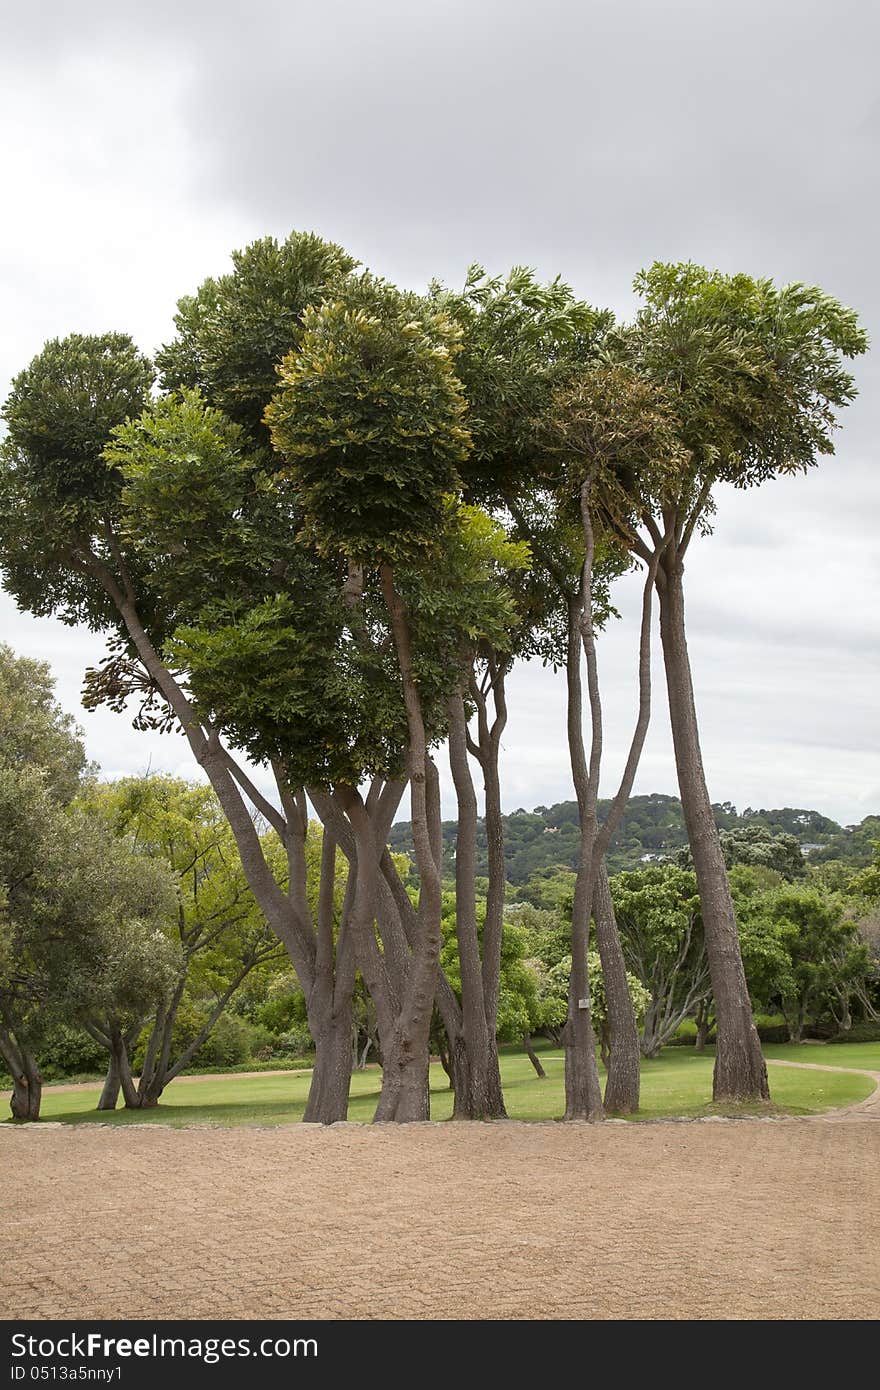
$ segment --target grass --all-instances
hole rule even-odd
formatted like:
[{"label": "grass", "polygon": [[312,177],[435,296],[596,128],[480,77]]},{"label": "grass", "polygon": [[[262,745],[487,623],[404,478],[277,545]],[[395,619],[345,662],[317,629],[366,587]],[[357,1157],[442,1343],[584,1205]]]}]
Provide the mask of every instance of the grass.
[{"label": "grass", "polygon": [[[100,1089],[98,1085],[79,1091],[44,1090],[42,1119],[70,1123],[159,1123],[177,1126],[208,1124],[227,1126],[243,1124],[274,1125],[301,1120],[310,1079],[308,1071],[293,1075],[268,1072],[256,1077],[203,1077],[170,1085],[158,1107],[145,1111],[98,1112],[95,1108]],[[643,1062],[641,1119],[719,1113],[711,1103],[712,1051],[699,1055],[688,1048],[669,1048],[656,1060]],[[855,1103],[871,1095],[872,1083],[866,1076],[771,1067],[771,1086],[776,1112],[806,1115]],[[508,1113],[513,1120],[547,1120],[559,1118],[563,1111],[563,1065],[561,1051],[551,1047],[541,1053],[548,1079],[539,1081],[525,1055],[506,1049],[502,1056],[502,1070]],[[880,1043],[841,1045],[767,1045],[767,1057],[880,1070]],[[367,1122],[373,1117],[381,1073],[372,1069],[353,1075],[349,1120]],[[449,1119],[452,1105],[445,1074],[437,1064],[431,1071],[432,1119]]]}]

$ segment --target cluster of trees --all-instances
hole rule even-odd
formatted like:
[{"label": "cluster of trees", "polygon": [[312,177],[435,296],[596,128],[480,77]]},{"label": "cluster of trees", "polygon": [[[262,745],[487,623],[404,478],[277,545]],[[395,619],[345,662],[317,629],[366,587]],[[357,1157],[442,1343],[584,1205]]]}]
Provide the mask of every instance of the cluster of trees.
[{"label": "cluster of trees", "polygon": [[[650,651],[656,595],[678,774],[716,1020],[715,1099],[740,1100],[767,1096],[724,856],[704,778],[685,633],[684,562],[693,536],[709,529],[716,484],[752,487],[829,454],[837,414],[855,391],[845,362],[867,346],[854,314],[817,289],[658,263],[636,279],[641,307],[630,324],[580,301],[560,278],[544,285],[522,268],[496,278],[473,266],[460,292],[438,284],[416,296],[364,272],[341,247],[298,233],[281,243],[265,238],[233,256],[233,269],[179,302],[176,337],[150,363],[123,333],[54,339],[16,379],[4,411],[8,432],[0,457],[0,554],[6,586],[24,608],[108,634],[112,655],[87,677],[87,700],[120,708],[137,699],[136,724],[181,728],[223,811],[249,890],[296,970],[317,1052],[306,1118],[328,1122],[346,1116],[357,991],[368,996],[384,1070],[377,1119],[404,1121],[428,1117],[428,1058],[435,1007],[445,1031],[457,1116],[504,1115],[497,1054],[506,884],[498,747],[507,717],[505,679],[514,661],[538,657],[566,670],[567,726],[580,844],[569,913],[565,1021],[566,1119],[599,1119],[604,1112],[594,1046],[589,951],[591,916],[607,1011],[609,1073],[603,1105],[617,1111],[637,1106],[639,1044],[635,1009],[603,859],[625,810],[650,718]],[[615,577],[635,564],[645,575],[637,664],[638,716],[618,792],[599,825],[602,713],[596,650]],[[446,742],[456,793],[455,900],[456,988],[444,963],[442,832],[434,751]],[[417,893],[413,901],[388,848],[389,828],[408,787]],[[483,783],[487,845],[485,915],[477,908],[477,780]],[[317,893],[308,894],[309,802],[323,825]],[[339,851],[347,867],[341,910],[335,911]],[[106,1016],[99,1031],[127,1036]]]},{"label": "cluster of trees", "polygon": [[[86,761],[80,736],[54,699],[47,665],[16,656],[0,644],[0,942],[0,1060],[12,1079],[12,1115],[20,1120],[38,1118],[42,1090],[41,1059],[48,1051],[77,1052],[77,1034],[85,1034],[108,1069],[99,1109],[114,1109],[121,1090],[126,1107],[153,1107],[167,1084],[196,1056],[236,992],[255,971],[270,971],[285,954],[247,887],[234,839],[211,788],[160,775],[101,784]],[[278,859],[279,851],[266,834],[267,853]],[[139,1075],[132,1075],[136,1049]]]}]

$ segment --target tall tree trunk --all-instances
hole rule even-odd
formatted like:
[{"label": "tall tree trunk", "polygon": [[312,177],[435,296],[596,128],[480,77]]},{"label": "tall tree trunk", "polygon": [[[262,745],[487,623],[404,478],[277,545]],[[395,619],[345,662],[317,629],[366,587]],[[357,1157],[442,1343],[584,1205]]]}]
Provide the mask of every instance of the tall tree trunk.
[{"label": "tall tree trunk", "polygon": [[715,1003],[717,1043],[712,1095],[716,1102],[769,1100],[767,1071],[753,1019],[728,878],[704,774],[686,636],[682,562],[673,552],[669,552],[658,575],[661,630],[671,724],[682,806],[699,890],[706,947]]},{"label": "tall tree trunk", "polygon": [[25,1122],[36,1122],[40,1115],[42,1088],[42,1076],[33,1058],[26,1054],[23,1067],[13,1075],[13,1092],[11,1100],[11,1112],[13,1120]]},{"label": "tall tree trunk", "polygon": [[488,1078],[489,1038],[484,999],[482,969],[477,928],[475,883],[476,857],[477,802],[468,760],[466,716],[461,692],[456,692],[447,702],[450,764],[456,793],[458,814],[456,861],[456,931],[460,966],[462,1009],[462,1034],[467,1057],[467,1091],[463,1095],[456,1086],[455,1118],[484,1119],[491,1115]]},{"label": "tall tree trunk", "polygon": [[601,742],[601,733],[594,722],[591,765],[588,771],[583,740],[582,689],[580,667],[581,641],[580,622],[583,614],[590,620],[585,605],[589,595],[588,576],[580,600],[569,603],[567,673],[567,727],[573,779],[579,808],[581,842],[572,909],[571,938],[572,955],[567,1018],[562,1033],[565,1056],[565,1120],[595,1120],[602,1118],[604,1112],[591,1018],[588,967],[589,924],[593,890],[593,852],[597,830],[596,819],[596,794],[598,778],[597,752]]},{"label": "tall tree trunk", "polygon": [[354,985],[356,972],[356,945],[351,925],[356,887],[356,871],[350,870],[342,910],[338,939],[334,945],[333,922],[333,897],[335,885],[336,841],[325,831],[322,853],[318,916],[318,945],[314,985],[307,1002],[309,1026],[316,1043],[315,1061],[303,1121],[313,1123],[331,1124],[347,1119],[353,1058],[351,1047]]},{"label": "tall tree trunk", "polygon": [[473,678],[470,688],[477,705],[478,727],[478,743],[470,749],[476,755],[483,774],[487,844],[488,880],[482,959],[483,995],[489,1047],[487,1074],[489,1114],[495,1118],[506,1118],[497,1042],[497,1021],[506,883],[506,866],[499,766],[501,738],[507,722],[505,656],[494,654],[487,658],[495,716],[490,726],[487,708],[487,691]]},{"label": "tall tree trunk", "polygon": [[408,767],[411,795],[411,819],[416,865],[420,881],[417,937],[413,952],[401,1008],[395,1063],[400,1074],[394,1117],[398,1122],[425,1120],[430,1118],[429,1065],[429,1036],[442,938],[442,878],[432,845],[427,803],[428,747],[418,686],[414,675],[409,624],[405,608],[396,591],[390,566],[384,565],[380,574],[398,657],[408,729]]},{"label": "tall tree trunk", "polygon": [[603,860],[599,867],[593,896],[593,911],[598,951],[600,957],[605,991],[608,1026],[608,1073],[604,1097],[605,1110],[619,1115],[638,1111],[640,1092],[640,1067],[641,1053],[638,1027],[629,988],[625,963],[612,902],[606,865]]}]

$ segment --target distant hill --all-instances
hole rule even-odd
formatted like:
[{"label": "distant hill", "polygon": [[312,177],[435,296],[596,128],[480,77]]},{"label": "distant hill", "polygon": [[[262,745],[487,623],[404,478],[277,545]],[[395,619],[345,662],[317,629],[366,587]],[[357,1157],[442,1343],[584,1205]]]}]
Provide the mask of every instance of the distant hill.
[{"label": "distant hill", "polygon": [[[716,823],[723,830],[763,824],[774,833],[788,833],[796,837],[806,857],[817,860],[842,859],[863,865],[872,859],[871,839],[880,839],[880,817],[869,817],[858,826],[844,828],[818,811],[795,808],[756,810],[747,807],[741,814],[730,802],[713,805]],[[504,817],[508,881],[518,887],[535,873],[557,866],[575,870],[579,849],[577,802],[569,801],[527,812],[521,808]],[[632,869],[651,859],[671,856],[687,843],[680,800],[672,796],[653,794],[632,797],[622,823],[611,842],[607,863],[611,873]],[[389,841],[393,850],[413,854],[410,823],[400,821],[392,827]],[[444,871],[450,878],[454,874],[455,820],[443,823]],[[478,827],[478,874],[487,874],[485,825],[481,820]],[[599,802],[600,820],[607,812],[609,801]]]}]

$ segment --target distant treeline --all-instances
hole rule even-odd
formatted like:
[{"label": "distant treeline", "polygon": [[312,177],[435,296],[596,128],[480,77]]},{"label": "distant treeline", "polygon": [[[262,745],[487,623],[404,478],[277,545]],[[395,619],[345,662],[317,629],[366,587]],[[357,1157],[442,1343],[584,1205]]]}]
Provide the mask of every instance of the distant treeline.
[{"label": "distant treeline", "polygon": [[[764,825],[772,834],[788,833],[797,839],[808,861],[843,860],[851,864],[868,865],[873,858],[873,842],[880,839],[880,816],[867,816],[859,825],[844,827],[817,811],[798,808],[760,809],[747,808],[741,813],[729,802],[712,805],[717,826],[724,830]],[[548,807],[540,806],[530,812],[520,809],[504,817],[507,881],[516,886],[526,883],[534,874],[556,866],[576,870],[580,844],[577,802],[567,801]],[[653,858],[673,856],[688,843],[679,798],[660,794],[632,796],[622,822],[611,843],[607,859],[610,874],[633,869]],[[410,822],[398,822],[392,827],[389,839],[392,850],[413,855]],[[443,822],[444,874],[453,875],[456,821]],[[478,875],[488,874],[485,822],[478,825]],[[602,820],[610,802],[599,801],[599,815]]]}]

